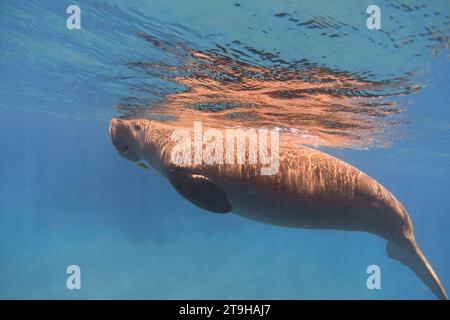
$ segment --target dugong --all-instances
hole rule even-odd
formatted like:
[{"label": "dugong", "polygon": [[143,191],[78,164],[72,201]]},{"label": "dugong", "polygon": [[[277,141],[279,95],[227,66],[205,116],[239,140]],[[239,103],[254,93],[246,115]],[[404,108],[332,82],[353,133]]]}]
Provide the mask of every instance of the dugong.
[{"label": "dugong", "polygon": [[441,282],[415,241],[412,222],[405,208],[388,190],[375,180],[349,164],[323,152],[301,145],[294,145],[280,135],[278,171],[270,175],[261,174],[262,163],[250,164],[184,163],[174,162],[173,148],[181,142],[173,138],[177,125],[146,119],[133,119],[115,118],[110,121],[109,131],[112,142],[120,155],[133,162],[145,161],[157,171],[168,179],[176,190],[185,198],[200,208],[217,213],[233,212],[243,217],[269,224],[288,227],[316,229],[329,229],[363,231],[379,236],[387,240],[387,252],[390,257],[399,261],[410,268],[432,291],[439,299],[448,299],[447,294]]}]

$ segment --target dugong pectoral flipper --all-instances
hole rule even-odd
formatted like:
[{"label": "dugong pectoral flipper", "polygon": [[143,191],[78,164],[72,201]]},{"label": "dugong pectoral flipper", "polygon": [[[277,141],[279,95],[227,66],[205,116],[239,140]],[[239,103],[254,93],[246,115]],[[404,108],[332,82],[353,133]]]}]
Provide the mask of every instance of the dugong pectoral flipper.
[{"label": "dugong pectoral flipper", "polygon": [[188,172],[181,169],[173,168],[168,169],[168,178],[174,188],[186,199],[202,209],[217,213],[227,213],[231,211],[231,206],[227,197],[227,196],[222,189],[205,176]]},{"label": "dugong pectoral flipper", "polygon": [[437,275],[413,238],[403,241],[399,244],[392,241],[387,241],[386,249],[389,257],[393,259],[397,260],[411,269],[433,292],[439,299],[447,300],[448,298],[447,294]]}]

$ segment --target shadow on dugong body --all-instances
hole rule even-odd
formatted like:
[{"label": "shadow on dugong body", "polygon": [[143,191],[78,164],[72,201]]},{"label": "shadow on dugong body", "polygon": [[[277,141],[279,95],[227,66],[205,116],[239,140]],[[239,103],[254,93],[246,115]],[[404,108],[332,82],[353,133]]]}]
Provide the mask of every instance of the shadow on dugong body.
[{"label": "shadow on dugong body", "polygon": [[[181,164],[173,162],[173,148],[181,142],[174,140],[172,135],[177,126],[145,119],[116,119],[111,120],[109,129],[112,142],[120,155],[133,162],[144,160],[161,174],[169,179],[174,188],[185,198],[200,208],[217,213],[226,213],[232,211],[243,217],[274,225],[301,228],[364,231],[377,235],[387,240],[387,252],[390,257],[399,261],[410,268],[433,292],[440,299],[448,299],[444,288],[434,271],[415,241],[412,222],[405,208],[387,189],[366,174],[346,163],[325,153],[303,146],[296,146],[280,135],[279,142],[279,158],[278,171],[272,175],[262,175],[260,171],[262,164]],[[185,141],[185,150],[191,150],[190,141]],[[193,137],[193,129],[188,133]]]}]

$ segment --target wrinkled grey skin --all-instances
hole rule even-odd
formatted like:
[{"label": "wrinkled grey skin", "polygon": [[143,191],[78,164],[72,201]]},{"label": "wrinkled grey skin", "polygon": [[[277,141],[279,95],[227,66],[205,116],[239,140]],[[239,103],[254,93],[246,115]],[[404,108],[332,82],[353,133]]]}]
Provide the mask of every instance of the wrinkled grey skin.
[{"label": "wrinkled grey skin", "polygon": [[[110,124],[110,134],[113,144],[121,155],[131,161],[145,160],[160,173],[170,179],[171,168],[197,176],[206,177],[208,181],[222,190],[228,199],[232,212],[249,219],[280,226],[303,228],[349,230],[365,231],[379,236],[387,240],[387,251],[389,256],[401,262],[413,270],[439,299],[447,299],[447,294],[431,266],[415,242],[412,223],[405,208],[389,191],[376,181],[361,171],[342,161],[322,152],[302,146],[287,146],[280,142],[280,165],[277,174],[265,176],[260,174],[260,165],[174,165],[171,160],[171,152],[174,142],[171,135],[175,127],[154,121],[142,119],[125,120],[121,119],[113,119]],[[205,195],[198,194],[199,199],[187,198],[192,202],[202,199]]]}]

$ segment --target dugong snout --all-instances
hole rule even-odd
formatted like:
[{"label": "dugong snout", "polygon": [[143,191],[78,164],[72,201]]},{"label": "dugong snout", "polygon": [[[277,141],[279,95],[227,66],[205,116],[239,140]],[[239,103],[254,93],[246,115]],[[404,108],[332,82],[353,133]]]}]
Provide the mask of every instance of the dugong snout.
[{"label": "dugong snout", "polygon": [[142,158],[139,155],[138,146],[136,142],[136,132],[141,129],[136,125],[132,125],[129,121],[125,121],[117,118],[110,121],[109,130],[111,140],[114,146],[117,150],[121,156],[131,161],[136,162]]}]

